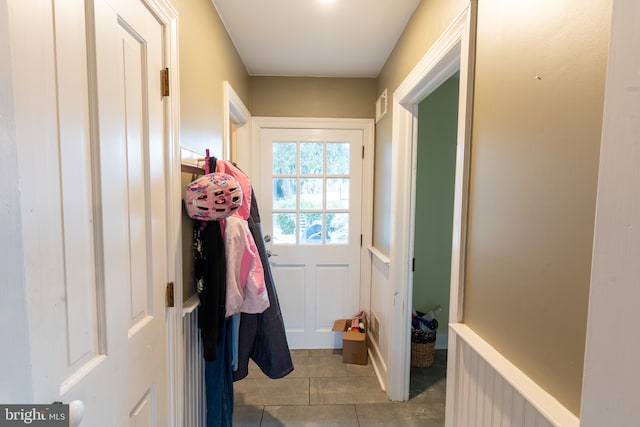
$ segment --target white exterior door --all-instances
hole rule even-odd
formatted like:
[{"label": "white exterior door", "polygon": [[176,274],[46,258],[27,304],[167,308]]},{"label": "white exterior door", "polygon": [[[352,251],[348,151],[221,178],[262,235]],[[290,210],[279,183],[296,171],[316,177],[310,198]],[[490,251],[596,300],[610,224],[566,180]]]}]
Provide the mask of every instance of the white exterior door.
[{"label": "white exterior door", "polygon": [[362,168],[363,132],[358,130],[315,129],[261,129],[259,134],[261,151],[260,202],[261,218],[268,249],[271,254],[270,261],[287,333],[290,348],[332,348],[339,344],[338,335],[330,330],[335,319],[352,317],[359,310],[362,195]]},{"label": "white exterior door", "polygon": [[28,403],[49,404],[54,401],[84,401],[85,411],[81,427],[146,426],[167,426],[172,423],[169,390],[169,315],[174,313],[166,308],[165,288],[173,273],[174,256],[168,246],[171,214],[168,162],[170,139],[165,128],[166,99],[160,95],[160,70],[164,68],[166,30],[141,0],[97,0],[93,2],[55,0],[48,2],[11,2],[10,17],[14,79],[17,151],[21,185],[31,190],[21,196],[22,241],[24,246],[24,277],[28,303],[29,377],[22,378],[20,396],[28,396]]}]

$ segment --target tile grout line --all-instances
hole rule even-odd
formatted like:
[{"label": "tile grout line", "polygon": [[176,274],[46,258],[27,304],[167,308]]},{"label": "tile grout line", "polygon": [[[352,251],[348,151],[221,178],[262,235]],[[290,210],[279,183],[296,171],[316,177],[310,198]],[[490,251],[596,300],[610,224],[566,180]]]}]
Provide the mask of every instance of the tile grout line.
[{"label": "tile grout line", "polygon": [[[308,388],[307,386],[308,393],[307,403],[302,403],[302,401],[298,400],[299,404],[292,403],[281,405],[275,405],[278,406],[282,406],[299,407],[298,411],[302,410],[302,413],[306,412],[304,407],[310,408],[311,404],[311,390],[312,386],[311,384],[312,380],[322,383],[323,380],[337,381],[341,382],[339,379],[349,382],[356,378],[351,375],[353,372],[362,373],[360,370],[355,370],[351,371],[347,368],[346,372],[341,376],[335,376],[331,370],[326,371],[322,371],[322,374],[330,376],[322,376],[316,377],[308,370],[307,375],[299,379],[307,379]],[[356,424],[349,424],[360,427],[366,425],[366,420],[368,415],[367,411],[363,411],[363,421],[360,420],[360,415],[358,406],[364,404],[356,401],[351,402],[353,403],[349,403],[355,411],[356,419],[355,418]],[[264,426],[268,425],[268,421],[265,417],[266,413],[266,405],[262,405],[260,416],[255,416],[252,426]],[[323,403],[323,399],[321,398],[312,406],[321,405],[336,405],[343,406],[344,404],[336,402],[332,403]],[[435,373],[427,375],[423,375],[427,372],[420,371],[421,375],[415,375],[421,379],[425,378],[430,379],[433,377],[439,377]],[[388,401],[384,406],[389,410],[393,407],[395,402]],[[370,375],[356,375],[356,377],[364,379]],[[435,402],[428,401],[419,403],[425,403],[427,407],[432,403],[437,403]],[[320,373],[320,368],[316,366],[317,369],[312,373]],[[435,383],[427,387],[425,391],[431,388],[431,386],[435,386]],[[411,403],[411,398],[408,401],[403,403]],[[430,384],[432,382],[428,381],[426,382]],[[244,405],[248,407],[253,405]],[[342,409],[340,412],[345,413]],[[314,361],[314,366],[317,365]],[[367,385],[370,385],[367,380]],[[320,384],[316,384],[317,387]]]}]

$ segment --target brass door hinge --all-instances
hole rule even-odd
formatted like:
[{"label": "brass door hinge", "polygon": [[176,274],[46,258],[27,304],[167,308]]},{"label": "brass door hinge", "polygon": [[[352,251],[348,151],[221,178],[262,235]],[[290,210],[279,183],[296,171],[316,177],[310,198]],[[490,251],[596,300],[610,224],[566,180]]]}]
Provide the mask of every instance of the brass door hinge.
[{"label": "brass door hinge", "polygon": [[170,281],[167,285],[166,291],[167,301],[167,307],[173,307],[175,306],[174,297],[174,283]]},{"label": "brass door hinge", "polygon": [[169,68],[164,68],[166,69],[161,70],[161,94],[164,98],[164,96],[169,96],[170,92],[169,77]]}]

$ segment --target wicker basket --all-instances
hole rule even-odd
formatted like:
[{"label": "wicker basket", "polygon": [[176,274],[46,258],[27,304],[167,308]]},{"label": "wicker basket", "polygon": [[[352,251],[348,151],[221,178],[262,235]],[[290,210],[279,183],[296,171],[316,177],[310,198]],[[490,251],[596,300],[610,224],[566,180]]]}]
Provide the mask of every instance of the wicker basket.
[{"label": "wicker basket", "polygon": [[431,331],[412,330],[411,351],[411,366],[416,367],[428,367],[433,363],[434,359],[436,332],[435,330]]}]

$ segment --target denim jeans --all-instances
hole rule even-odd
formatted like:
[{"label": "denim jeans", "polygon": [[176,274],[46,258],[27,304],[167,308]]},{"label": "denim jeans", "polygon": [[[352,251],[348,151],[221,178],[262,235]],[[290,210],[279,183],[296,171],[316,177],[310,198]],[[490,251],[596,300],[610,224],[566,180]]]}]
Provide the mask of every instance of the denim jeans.
[{"label": "denim jeans", "polygon": [[206,391],[207,427],[232,427],[233,405],[232,347],[231,343],[232,335],[232,322],[229,317],[224,322],[220,332],[221,336],[220,344],[217,349],[216,360],[212,361],[205,361],[205,387]]}]

